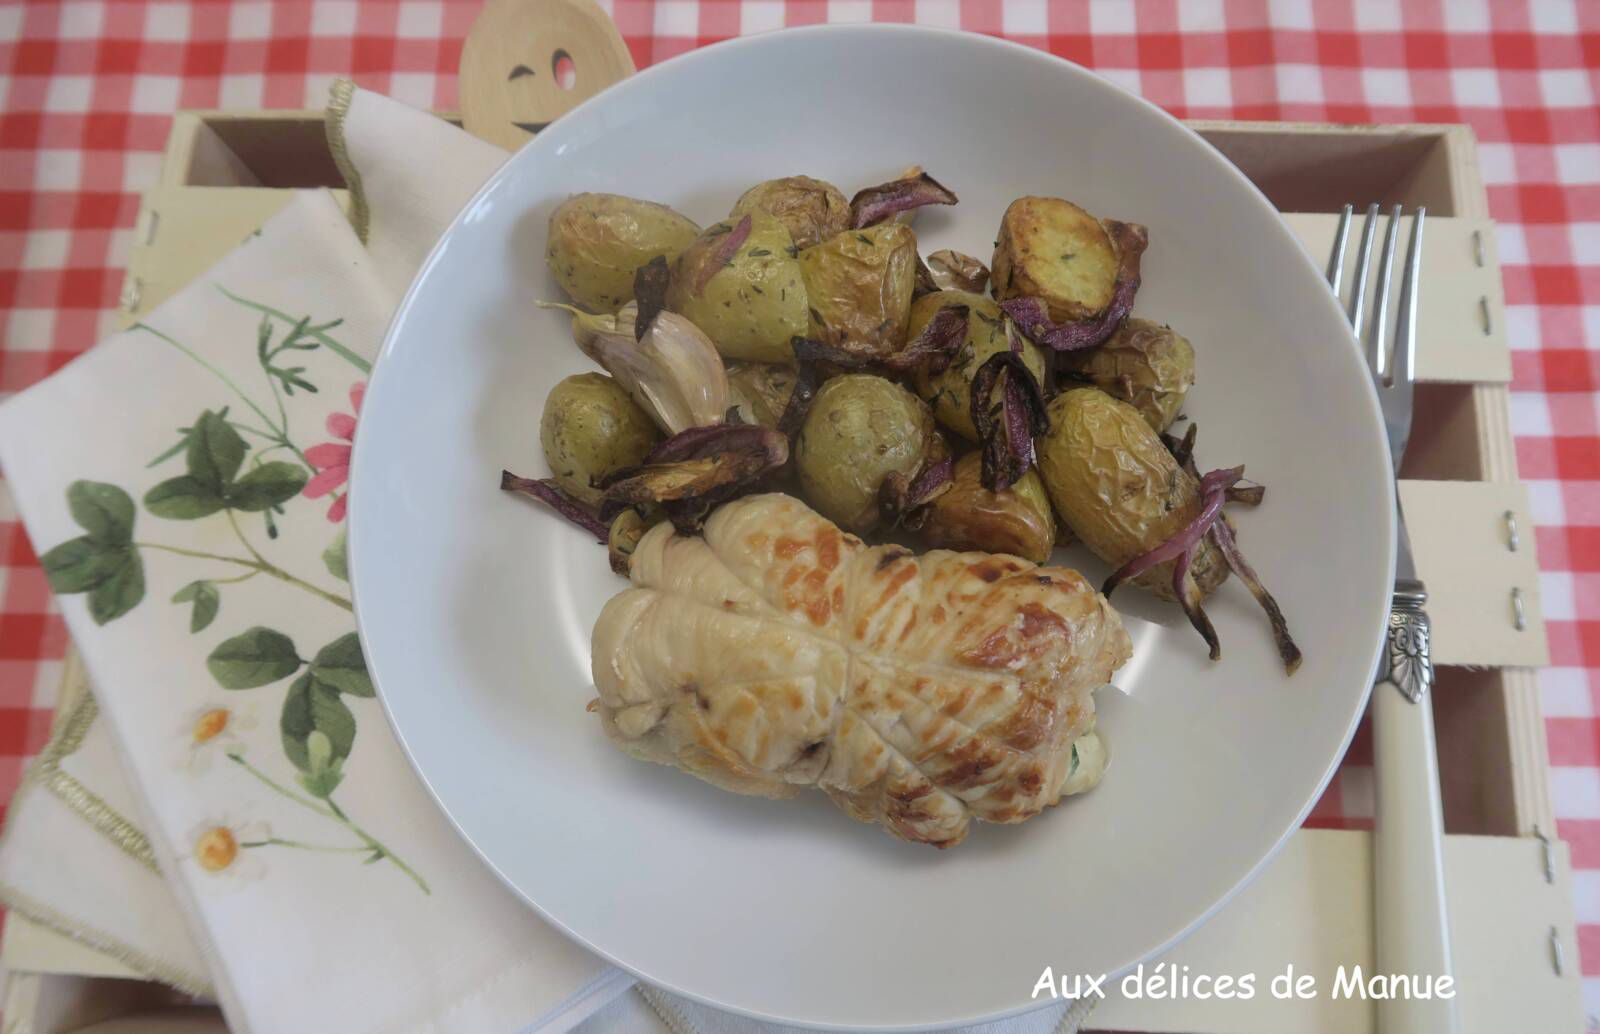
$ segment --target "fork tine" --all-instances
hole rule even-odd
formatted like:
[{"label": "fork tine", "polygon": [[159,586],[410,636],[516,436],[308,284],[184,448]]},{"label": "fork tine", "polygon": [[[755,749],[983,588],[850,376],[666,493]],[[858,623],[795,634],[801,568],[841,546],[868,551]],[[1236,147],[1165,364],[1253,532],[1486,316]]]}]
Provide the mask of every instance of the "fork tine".
[{"label": "fork tine", "polygon": [[1401,284],[1399,305],[1400,311],[1395,340],[1395,373],[1385,384],[1392,384],[1397,380],[1403,383],[1411,383],[1415,376],[1415,351],[1422,241],[1426,208],[1420,206],[1416,211],[1408,246],[1406,265]]},{"label": "fork tine", "polygon": [[1354,273],[1353,293],[1349,311],[1351,325],[1358,337],[1362,332],[1365,299],[1373,245],[1378,217],[1379,207],[1377,203],[1371,203],[1367,211]]},{"label": "fork tine", "polygon": [[1353,205],[1345,204],[1337,228],[1332,252],[1327,270],[1327,279],[1336,298],[1340,297],[1348,233],[1353,213]]},{"label": "fork tine", "polygon": [[1381,381],[1386,375],[1389,364],[1389,355],[1386,343],[1389,321],[1389,311],[1394,255],[1402,212],[1402,206],[1394,205],[1391,212],[1379,263],[1379,278],[1376,295],[1374,316],[1369,333],[1370,342],[1369,357],[1375,377]]}]

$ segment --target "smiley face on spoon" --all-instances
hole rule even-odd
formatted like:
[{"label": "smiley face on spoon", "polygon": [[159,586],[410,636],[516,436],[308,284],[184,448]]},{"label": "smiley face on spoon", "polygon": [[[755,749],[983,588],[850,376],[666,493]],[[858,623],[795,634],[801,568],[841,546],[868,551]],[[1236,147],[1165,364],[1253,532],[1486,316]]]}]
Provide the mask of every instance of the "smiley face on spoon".
[{"label": "smiley face on spoon", "polygon": [[516,150],[566,111],[635,71],[630,53],[607,15],[591,0],[490,0],[472,27],[462,51],[459,84],[463,123],[468,132],[508,150]]}]

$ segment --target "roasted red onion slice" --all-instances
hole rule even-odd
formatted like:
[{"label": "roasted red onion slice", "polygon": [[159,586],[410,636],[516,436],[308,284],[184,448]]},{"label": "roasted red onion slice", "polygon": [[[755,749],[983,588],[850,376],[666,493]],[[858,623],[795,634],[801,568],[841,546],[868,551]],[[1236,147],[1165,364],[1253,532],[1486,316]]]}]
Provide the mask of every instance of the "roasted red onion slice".
[{"label": "roasted red onion slice", "polygon": [[1118,585],[1164,563],[1189,555],[1217,519],[1226,500],[1226,489],[1242,476],[1242,468],[1209,472],[1201,482],[1200,493],[1202,501],[1201,512],[1175,535],[1148,552],[1132,559],[1111,575],[1102,586],[1101,593],[1109,598]]},{"label": "roasted red onion slice", "polygon": [[1215,661],[1221,658],[1220,641],[1212,624],[1203,607],[1203,595],[1198,585],[1188,574],[1193,549],[1184,551],[1177,557],[1173,571],[1173,589],[1179,603],[1192,625],[1208,646],[1209,659]]},{"label": "roasted red onion slice", "polygon": [[897,472],[890,472],[880,484],[879,495],[879,510],[888,526],[903,525],[914,529],[921,524],[920,516],[923,507],[950,489],[953,477],[954,458],[948,456],[940,462],[928,465],[913,479]]},{"label": "roasted red onion slice", "polygon": [[698,268],[694,271],[691,283],[693,295],[699,296],[713,277],[732,261],[751,232],[753,218],[747,214],[718,242],[716,248],[707,253]]},{"label": "roasted red onion slice", "polygon": [[634,294],[637,307],[634,323],[635,342],[641,341],[658,314],[666,308],[666,296],[671,277],[671,273],[665,256],[658,256],[636,270],[634,281]]},{"label": "roasted red onion slice", "polygon": [[965,342],[970,310],[965,304],[943,306],[924,326],[921,332],[900,351],[882,360],[884,366],[897,372],[907,372],[925,365],[931,373],[940,373],[947,369]]},{"label": "roasted red onion slice", "polygon": [[[1165,562],[1174,561],[1172,589],[1191,623],[1207,643],[1212,661],[1220,658],[1220,644],[1213,627],[1203,609],[1201,589],[1187,573],[1197,547],[1206,538],[1221,552],[1230,570],[1244,582],[1270,620],[1274,640],[1287,673],[1293,675],[1303,658],[1289,631],[1280,607],[1243,556],[1231,527],[1222,513],[1223,505],[1231,499],[1245,469],[1241,467],[1211,471],[1200,480],[1201,509],[1198,515],[1174,536],[1143,555],[1134,558],[1108,578],[1101,590],[1108,598],[1119,584]],[[1244,491],[1258,499],[1265,489],[1253,484]],[[1185,438],[1192,445],[1192,433]]]},{"label": "roasted red onion slice", "polygon": [[1194,468],[1193,455],[1199,426],[1191,421],[1182,439],[1164,432],[1160,435],[1160,439],[1179,466],[1190,471],[1198,480],[1199,476]]},{"label": "roasted red onion slice", "polygon": [[648,465],[675,462],[701,457],[736,448],[760,428],[755,425],[730,425],[725,424],[699,426],[688,428],[658,444],[646,456],[642,465]]},{"label": "roasted red onion slice", "polygon": [[782,433],[755,425],[721,425],[688,429],[656,447],[641,466],[618,472],[606,480],[600,519],[608,521],[629,506],[659,504],[677,529],[686,534],[696,532],[711,509],[753,487],[759,480],[788,463],[788,439]]},{"label": "roasted red onion slice", "polygon": [[1111,300],[1099,314],[1086,320],[1063,324],[1052,323],[1043,301],[1031,297],[1013,298],[1001,302],[1000,307],[1015,320],[1025,335],[1037,344],[1055,351],[1072,351],[1099,345],[1109,337],[1129,314],[1141,280],[1140,267],[1142,254],[1148,245],[1148,231],[1141,225],[1104,219],[1103,223],[1119,252],[1119,265]]},{"label": "roasted red onion slice", "polygon": [[[971,416],[982,447],[981,484],[992,491],[1002,491],[1018,481],[1034,463],[1034,438],[1048,431],[1045,401],[1040,385],[1018,352],[1000,352],[991,356],[979,367],[971,385]],[[997,383],[1001,386],[998,400],[993,395]],[[1007,374],[1002,384],[999,379],[1002,372]]]},{"label": "roasted red onion slice", "polygon": [[1243,482],[1229,488],[1226,493],[1228,501],[1250,506],[1258,506],[1263,502],[1266,489],[1264,485],[1253,482]]},{"label": "roasted red onion slice", "polygon": [[1218,520],[1208,534],[1226,558],[1229,567],[1247,586],[1267,616],[1272,629],[1274,641],[1287,674],[1292,675],[1299,667],[1303,658],[1288,629],[1286,620],[1278,604],[1262,583],[1240,550],[1232,530],[1224,520]]},{"label": "roasted red onion slice", "polygon": [[[1178,464],[1198,480],[1200,476],[1193,459],[1194,448],[1198,429],[1197,424],[1191,422],[1182,440],[1164,432],[1160,436],[1161,440]],[[1266,489],[1264,485],[1246,479],[1242,479],[1227,489],[1227,501],[1254,507],[1263,503]]]},{"label": "roasted red onion slice", "polygon": [[517,476],[503,469],[501,485],[502,490],[512,491],[531,496],[545,503],[570,522],[594,535],[600,544],[608,543],[609,527],[558,486],[553,479],[530,479]]},{"label": "roasted red onion slice", "polygon": [[896,180],[860,190],[851,201],[852,229],[858,229],[873,225],[901,212],[931,204],[954,205],[959,201],[956,195],[924,172],[916,176]]}]

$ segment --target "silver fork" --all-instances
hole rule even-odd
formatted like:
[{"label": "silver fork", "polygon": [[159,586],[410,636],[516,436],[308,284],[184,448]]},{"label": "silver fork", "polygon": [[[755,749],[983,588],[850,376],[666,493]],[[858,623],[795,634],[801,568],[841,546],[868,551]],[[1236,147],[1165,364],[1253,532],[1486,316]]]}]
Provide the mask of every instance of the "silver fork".
[{"label": "silver fork", "polygon": [[[1453,979],[1442,857],[1442,816],[1430,691],[1433,681],[1425,587],[1417,577],[1397,493],[1396,568],[1388,631],[1371,703],[1374,750],[1375,828],[1373,837],[1374,925],[1377,972]],[[1354,335],[1362,342],[1384,419],[1394,472],[1398,474],[1412,420],[1418,295],[1425,208],[1415,211],[1402,278],[1392,353],[1389,347],[1390,297],[1402,207],[1391,209],[1378,268],[1374,313],[1365,326],[1367,286],[1380,206],[1370,205],[1359,244],[1348,311]],[[1378,1001],[1379,1034],[1455,1034],[1460,1029],[1454,999],[1395,999]],[[1345,205],[1336,232],[1327,278],[1339,297],[1353,207]]]}]

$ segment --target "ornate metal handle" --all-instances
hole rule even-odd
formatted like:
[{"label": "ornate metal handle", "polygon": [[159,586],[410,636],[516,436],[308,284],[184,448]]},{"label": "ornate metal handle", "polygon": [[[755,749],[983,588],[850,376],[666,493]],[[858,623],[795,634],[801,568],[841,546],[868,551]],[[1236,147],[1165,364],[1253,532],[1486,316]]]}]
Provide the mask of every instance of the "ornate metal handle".
[{"label": "ornate metal handle", "polygon": [[1411,703],[1419,702],[1435,682],[1430,647],[1430,623],[1424,607],[1428,596],[1422,583],[1412,580],[1396,581],[1380,680],[1392,683]]}]

